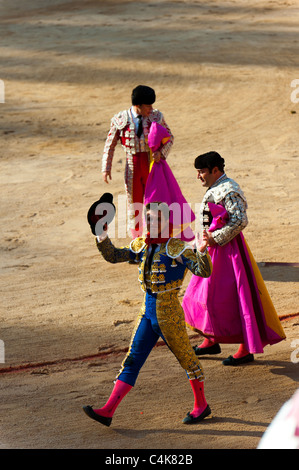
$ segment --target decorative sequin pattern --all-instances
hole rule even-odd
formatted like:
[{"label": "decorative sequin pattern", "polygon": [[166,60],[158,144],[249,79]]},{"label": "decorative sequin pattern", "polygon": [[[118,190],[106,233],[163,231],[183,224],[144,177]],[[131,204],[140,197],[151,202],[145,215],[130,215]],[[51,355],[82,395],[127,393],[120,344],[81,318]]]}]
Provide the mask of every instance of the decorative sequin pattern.
[{"label": "decorative sequin pattern", "polygon": [[[143,134],[140,139],[136,136],[135,127],[131,113],[131,109],[122,111],[114,116],[111,120],[111,125],[106,140],[103,153],[102,166],[102,171],[106,172],[111,170],[114,152],[118,141],[120,140],[127,157],[140,152],[149,152],[149,148],[147,142],[148,135],[150,128],[151,122],[157,122],[167,129],[167,130],[170,135],[169,141],[163,146],[162,151],[163,157],[166,159],[173,143],[173,136],[162,114],[159,110],[155,109],[149,117],[143,119]],[[132,158],[127,160],[130,164]]]},{"label": "decorative sequin pattern", "polygon": [[102,242],[97,242],[98,249],[106,260],[112,263],[116,263],[128,261],[139,261],[139,273],[138,277],[141,287],[144,292],[150,290],[154,293],[166,292],[179,289],[182,285],[188,269],[197,276],[206,277],[210,277],[212,270],[212,265],[210,257],[208,253],[202,254],[195,252],[186,243],[176,239],[170,239],[167,244],[161,244],[159,250],[155,252],[150,271],[146,263],[148,250],[143,237],[137,238],[130,243],[130,245],[122,248],[115,248],[108,237]]},{"label": "decorative sequin pattern", "polygon": [[213,238],[218,245],[222,246],[229,242],[247,226],[248,222],[246,210],[247,210],[247,201],[242,191],[237,183],[224,174],[215,184],[208,189],[203,199],[200,210],[200,222],[203,228],[208,229],[211,223],[212,218],[208,204],[208,202],[212,202],[216,204],[221,204],[226,210],[228,212],[229,218],[228,222],[220,229],[215,230],[213,233]]},{"label": "decorative sequin pattern", "polygon": [[96,244],[98,249],[106,261],[113,263],[117,263],[124,262],[136,259],[132,251],[129,246],[121,248],[115,248],[108,236],[102,242],[98,242],[96,238]]},{"label": "decorative sequin pattern", "polygon": [[126,155],[125,178],[125,187],[128,204],[128,224],[129,228],[134,228],[135,224],[135,212],[133,208],[134,201],[133,198],[133,175],[134,171],[133,156],[141,152],[147,152],[150,160],[150,150],[148,146],[148,135],[150,128],[152,122],[157,122],[167,129],[170,136],[169,141],[163,146],[161,151],[164,158],[166,159],[173,143],[173,136],[167,124],[164,119],[163,114],[157,109],[153,110],[149,117],[143,119],[143,134],[139,139],[136,134],[134,121],[131,113],[131,109],[122,111],[111,118],[111,124],[104,147],[102,162],[102,172],[110,172],[112,167],[112,163],[116,145],[120,141]]},{"label": "decorative sequin pattern", "polygon": [[137,331],[142,319],[146,315],[155,315],[163,337],[167,345],[178,361],[181,366],[185,371],[189,380],[195,380],[204,381],[205,378],[202,366],[192,347],[187,333],[183,309],[179,303],[177,290],[166,293],[158,294],[156,298],[156,312],[148,312],[149,307],[146,301],[146,294],[141,308],[136,320],[127,354],[123,361],[119,372],[116,378],[118,378],[125,368],[129,361],[134,361],[134,352],[132,348]]},{"label": "decorative sequin pattern", "polygon": [[197,379],[203,382],[204,378],[204,374],[199,360],[195,354],[190,342],[186,329],[185,319],[183,310],[178,299],[178,291],[172,291],[163,293],[157,295],[156,310],[157,321],[168,346],[179,362],[183,369],[185,369],[189,379]]},{"label": "decorative sequin pattern", "polygon": [[[192,347],[187,333],[184,313],[178,298],[179,291],[188,268],[194,274],[207,277],[211,274],[212,266],[209,254],[203,254],[195,253],[186,243],[176,239],[170,239],[167,244],[164,243],[158,246],[153,256],[151,270],[148,266],[147,261],[148,250],[143,237],[133,240],[128,247],[115,248],[108,237],[103,242],[97,242],[98,248],[106,260],[112,263],[124,262],[134,259],[139,261],[139,280],[142,288],[145,292],[144,301],[136,321],[128,352],[120,370],[120,375],[129,363],[134,360],[134,352],[132,346],[139,326],[144,316],[157,323],[162,336],[182,367],[186,370],[187,375],[190,380],[196,379],[200,381],[204,380],[204,374],[199,360]],[[171,263],[175,262],[175,266]]]}]

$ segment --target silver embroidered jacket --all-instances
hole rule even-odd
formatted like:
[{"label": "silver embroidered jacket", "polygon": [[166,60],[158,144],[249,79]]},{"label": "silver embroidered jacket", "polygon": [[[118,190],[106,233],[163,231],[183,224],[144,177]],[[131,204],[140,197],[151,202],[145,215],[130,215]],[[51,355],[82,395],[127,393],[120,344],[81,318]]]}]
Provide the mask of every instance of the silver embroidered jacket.
[{"label": "silver embroidered jacket", "polygon": [[109,132],[105,143],[102,162],[102,172],[111,171],[112,163],[115,148],[119,140],[126,154],[127,160],[130,160],[133,155],[139,152],[149,152],[149,149],[147,141],[150,128],[152,122],[157,122],[167,129],[170,135],[169,141],[162,147],[161,152],[164,158],[166,159],[173,143],[174,138],[162,114],[158,109],[154,109],[150,115],[143,119],[143,134],[139,139],[137,136],[135,130],[131,108],[119,113],[113,116]]},{"label": "silver embroidered jacket", "polygon": [[247,209],[247,202],[243,192],[238,184],[233,180],[227,177],[224,173],[206,192],[201,204],[200,213],[200,219],[202,227],[208,229],[212,219],[208,204],[208,202],[212,202],[216,204],[221,204],[226,210],[229,216],[229,220],[223,227],[212,232],[212,235],[215,241],[218,245],[222,246],[229,242],[247,226],[248,222],[246,211]]}]

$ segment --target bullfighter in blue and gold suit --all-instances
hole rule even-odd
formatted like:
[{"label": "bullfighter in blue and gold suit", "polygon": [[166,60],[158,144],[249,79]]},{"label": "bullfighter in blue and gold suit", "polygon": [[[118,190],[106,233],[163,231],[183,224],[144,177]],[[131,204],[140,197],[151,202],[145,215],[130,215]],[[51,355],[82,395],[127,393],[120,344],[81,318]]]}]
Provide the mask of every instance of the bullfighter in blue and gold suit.
[{"label": "bullfighter in blue and gold suit", "polygon": [[[115,263],[126,262],[139,263],[139,280],[141,287],[145,294],[143,304],[135,325],[129,349],[116,380],[115,386],[109,399],[105,406],[99,409],[94,409],[90,406],[83,407],[84,411],[92,418],[108,426],[111,424],[113,414],[122,399],[134,385],[141,368],[158,339],[162,337],[165,342],[187,373],[195,398],[193,411],[184,418],[183,423],[188,424],[199,422],[211,413],[210,408],[205,399],[203,386],[204,374],[200,363],[190,343],[185,324],[184,313],[178,298],[179,291],[188,270],[198,276],[206,277],[210,276],[212,269],[211,260],[206,249],[207,243],[205,232],[201,241],[197,238],[197,250],[192,249],[185,241],[174,238],[162,238],[161,229],[158,238],[154,239],[140,237],[135,239],[127,246],[123,248],[115,248],[108,236],[102,241],[97,240],[97,247],[107,262]],[[158,215],[149,210],[147,216],[165,226],[164,216]]]}]

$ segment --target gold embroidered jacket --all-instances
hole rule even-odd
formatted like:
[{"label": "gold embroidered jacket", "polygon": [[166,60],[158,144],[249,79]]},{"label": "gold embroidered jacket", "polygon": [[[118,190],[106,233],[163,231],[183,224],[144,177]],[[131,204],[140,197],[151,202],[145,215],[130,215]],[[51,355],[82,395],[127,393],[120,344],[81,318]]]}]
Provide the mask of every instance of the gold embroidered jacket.
[{"label": "gold embroidered jacket", "polygon": [[113,263],[126,262],[126,261],[139,262],[139,281],[143,291],[150,290],[154,293],[165,292],[180,288],[182,284],[188,269],[195,275],[203,277],[209,277],[212,272],[212,263],[209,255],[207,251],[203,254],[193,250],[188,244],[181,240],[174,238],[170,238],[167,243],[163,243],[159,245],[154,254],[150,268],[147,263],[148,253],[148,248],[143,237],[136,238],[128,246],[121,248],[116,248],[112,243],[108,236],[104,241],[100,242],[96,240],[97,246],[106,261]]}]

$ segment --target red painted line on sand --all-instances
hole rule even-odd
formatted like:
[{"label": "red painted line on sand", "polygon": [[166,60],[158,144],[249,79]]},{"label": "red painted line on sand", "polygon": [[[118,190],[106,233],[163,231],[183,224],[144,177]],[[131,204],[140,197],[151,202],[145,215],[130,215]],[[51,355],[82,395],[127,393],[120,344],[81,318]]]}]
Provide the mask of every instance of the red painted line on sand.
[{"label": "red painted line on sand", "polygon": [[[121,353],[125,353],[128,351],[128,347],[123,348],[106,351],[99,352],[99,353],[82,356],[71,358],[57,359],[57,360],[34,363],[21,364],[19,365],[0,368],[0,374],[14,373],[33,370],[57,365],[66,363],[81,362],[87,361],[100,358],[104,358],[113,355]],[[299,317],[299,311],[298,313],[288,314],[279,316],[279,320],[283,321],[298,317]],[[163,341],[156,343],[156,347],[166,345]],[[190,338],[196,337],[199,335],[193,335],[195,336],[190,336]]]}]

